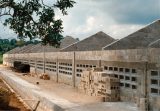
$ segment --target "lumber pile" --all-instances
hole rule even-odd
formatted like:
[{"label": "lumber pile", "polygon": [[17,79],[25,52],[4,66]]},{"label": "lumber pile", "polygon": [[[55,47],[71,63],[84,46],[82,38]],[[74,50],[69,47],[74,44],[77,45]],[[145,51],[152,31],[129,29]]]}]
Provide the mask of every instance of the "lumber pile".
[{"label": "lumber pile", "polygon": [[114,76],[116,75],[112,74],[109,74],[105,72],[104,72],[102,68],[96,68],[92,69],[88,69],[84,71],[83,72],[81,76],[81,80],[79,85],[78,87],[79,91],[89,95],[91,96],[95,96],[100,97],[106,102],[110,102],[119,101],[120,96],[119,85],[119,79]]}]

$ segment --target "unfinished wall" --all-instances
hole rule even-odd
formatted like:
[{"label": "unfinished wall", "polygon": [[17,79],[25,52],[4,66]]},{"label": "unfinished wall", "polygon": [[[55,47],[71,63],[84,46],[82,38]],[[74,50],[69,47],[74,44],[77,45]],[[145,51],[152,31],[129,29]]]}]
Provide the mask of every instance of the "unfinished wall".
[{"label": "unfinished wall", "polygon": [[[27,62],[31,65],[32,71],[37,73],[39,74],[45,72],[49,74],[52,80],[75,86],[76,86],[76,88],[79,83],[82,71],[86,68],[91,67],[100,67],[100,66],[104,68],[106,72],[111,73],[115,73],[118,79],[119,77],[120,81],[121,101],[133,101],[139,103],[141,98],[149,97],[150,107],[155,111],[160,109],[159,101],[160,101],[159,97],[160,91],[159,86],[160,80],[155,77],[154,80],[152,76],[147,76],[152,74],[153,73],[158,73],[158,78],[160,75],[160,63],[159,65],[160,59],[160,50],[158,49],[134,49],[132,50],[119,50],[101,51],[97,51],[75,52],[60,52],[44,53],[46,54],[40,53],[17,54],[4,54],[4,59],[3,63],[9,66],[12,66],[13,62],[13,61],[18,60],[27,63]],[[45,56],[45,61],[44,59]],[[156,71],[158,72],[153,72]]]}]

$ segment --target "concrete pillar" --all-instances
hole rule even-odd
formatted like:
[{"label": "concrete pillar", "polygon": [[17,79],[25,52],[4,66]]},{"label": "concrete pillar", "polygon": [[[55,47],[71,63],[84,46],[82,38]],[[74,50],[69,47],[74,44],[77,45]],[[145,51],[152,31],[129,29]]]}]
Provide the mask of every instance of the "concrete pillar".
[{"label": "concrete pillar", "polygon": [[31,61],[30,54],[28,52],[27,56],[28,54],[28,63],[30,66],[30,59]]},{"label": "concrete pillar", "polygon": [[43,46],[43,73],[45,73],[45,46]]},{"label": "concrete pillar", "polygon": [[101,67],[102,65],[102,61],[100,59],[98,62],[98,67]]},{"label": "concrete pillar", "polygon": [[37,75],[37,58],[35,58],[35,72]]},{"label": "concrete pillar", "polygon": [[140,109],[140,111],[148,111],[148,105],[149,101],[148,103],[149,98],[148,100],[149,96],[149,91],[148,93],[149,89],[148,91],[149,86],[148,79],[148,62],[142,62],[144,63],[144,67],[143,68],[139,70],[140,78],[141,76],[139,83],[140,81],[140,87],[139,85],[140,88],[139,93],[140,91],[139,100],[139,105],[138,105]]},{"label": "concrete pillar", "polygon": [[76,80],[75,76],[75,71],[76,73],[75,69],[76,71],[75,66],[76,68],[75,57],[76,56],[75,52],[73,52],[72,65],[72,74],[73,86],[73,87],[77,86],[75,84],[75,78]]},{"label": "concrete pillar", "polygon": [[56,81],[58,84],[59,76],[59,63],[58,58],[57,56],[56,63]]},{"label": "concrete pillar", "polygon": [[15,60],[16,62],[16,57],[14,52],[14,56],[13,63],[13,65]]},{"label": "concrete pillar", "polygon": [[140,111],[148,111],[148,100],[145,98],[140,98]]}]

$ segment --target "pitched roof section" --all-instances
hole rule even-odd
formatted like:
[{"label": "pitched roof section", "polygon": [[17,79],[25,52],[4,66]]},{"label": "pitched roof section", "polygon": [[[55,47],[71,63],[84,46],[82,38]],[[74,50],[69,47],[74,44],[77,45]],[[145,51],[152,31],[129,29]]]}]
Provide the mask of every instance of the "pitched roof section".
[{"label": "pitched roof section", "polygon": [[158,40],[154,42],[149,45],[150,48],[160,48],[160,39],[158,39]]},{"label": "pitched roof section", "polygon": [[[31,44],[21,47],[18,47],[13,49],[6,53],[11,53],[9,54],[14,53],[36,53],[43,52],[43,48],[44,46],[40,45],[42,44],[40,43],[35,45]],[[50,45],[45,46],[45,53],[46,52],[55,52],[60,50],[60,49],[65,47],[78,41],[79,40],[74,39],[73,37],[67,36],[68,37],[64,37],[64,38],[61,42],[60,48],[56,48],[52,46],[48,46]]]},{"label": "pitched roof section", "polygon": [[9,54],[18,53],[19,52],[21,48],[19,47],[17,47],[5,53]]},{"label": "pitched roof section", "polygon": [[98,50],[102,50],[102,46],[103,47],[106,45],[111,43],[115,41],[116,40],[106,34],[103,32],[101,31],[83,40],[73,44],[67,47],[62,49],[61,51],[89,51]]},{"label": "pitched roof section", "polygon": [[62,41],[61,39],[61,43],[60,47],[61,49],[66,47],[74,43],[78,42],[78,40],[70,36],[66,36]]},{"label": "pitched roof section", "polygon": [[132,34],[128,35],[128,36],[117,41],[111,44],[104,47],[103,49],[106,50],[114,50],[129,49],[145,48],[149,47],[149,45],[153,43],[159,39],[160,39],[160,20],[158,20],[153,23],[137,31]]}]

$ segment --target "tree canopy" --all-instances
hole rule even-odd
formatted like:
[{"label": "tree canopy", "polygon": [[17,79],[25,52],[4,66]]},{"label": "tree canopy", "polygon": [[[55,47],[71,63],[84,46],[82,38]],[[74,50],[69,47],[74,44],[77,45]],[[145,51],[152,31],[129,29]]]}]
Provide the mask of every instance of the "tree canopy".
[{"label": "tree canopy", "polygon": [[50,5],[45,4],[43,0],[0,0],[0,17],[6,16],[5,18],[4,25],[6,26],[8,25],[10,29],[11,29],[17,34],[19,39],[23,39],[28,37],[31,39],[37,38],[37,37],[41,39],[44,45],[49,44],[54,46],[57,47],[60,45],[60,40],[63,39],[62,33],[63,31],[62,20],[60,19],[55,19],[55,10],[56,8],[60,10],[61,11],[63,15],[67,15],[67,10],[68,8],[72,8],[75,2],[72,0],[58,0]]},{"label": "tree canopy", "polygon": [[25,45],[33,44],[37,44],[41,42],[42,41],[35,40],[29,41],[31,40],[27,41],[23,40],[15,39],[14,38],[9,40],[10,39],[1,39],[0,37],[0,57],[2,53],[3,54],[9,51],[14,48],[19,47],[21,47]]}]

